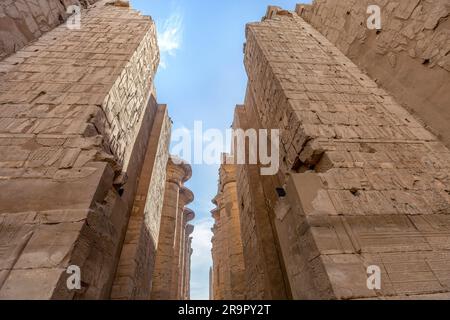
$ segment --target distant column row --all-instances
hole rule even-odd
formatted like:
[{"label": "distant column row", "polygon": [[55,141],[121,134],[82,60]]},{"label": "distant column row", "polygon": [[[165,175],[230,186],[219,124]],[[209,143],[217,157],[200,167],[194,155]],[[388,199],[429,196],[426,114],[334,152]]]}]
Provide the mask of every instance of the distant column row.
[{"label": "distant column row", "polygon": [[157,250],[155,270],[153,276],[153,282],[151,299],[156,300],[184,300],[189,298],[190,259],[191,253],[191,240],[190,236],[194,230],[193,226],[188,223],[195,218],[195,213],[186,206],[194,200],[194,196],[192,192],[184,186],[184,183],[191,178],[192,170],[190,165],[175,157],[170,157],[167,169],[166,189],[162,213],[161,228]]},{"label": "distant column row", "polygon": [[245,270],[243,256],[243,249],[241,237],[241,230],[237,197],[236,178],[236,165],[231,165],[223,164],[220,169],[220,178],[218,195],[214,198],[213,202],[217,207],[211,212],[215,222],[213,229],[214,236],[212,240],[213,245],[212,252],[214,262],[213,266],[211,284],[214,293],[212,298],[216,300],[240,300],[244,299],[245,285]]}]

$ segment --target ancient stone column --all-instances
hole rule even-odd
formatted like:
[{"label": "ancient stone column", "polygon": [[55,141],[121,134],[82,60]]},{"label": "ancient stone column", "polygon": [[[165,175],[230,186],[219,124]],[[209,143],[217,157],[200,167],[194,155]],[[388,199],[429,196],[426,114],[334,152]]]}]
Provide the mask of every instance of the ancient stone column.
[{"label": "ancient stone column", "polygon": [[[218,208],[214,209],[211,212],[215,222],[212,229],[213,235],[212,240],[212,257],[213,261],[212,274],[213,274],[212,279],[213,282],[212,287],[213,287],[212,298],[214,300],[224,300],[223,271],[222,259],[224,258],[223,249],[223,239],[222,226],[221,221],[220,212]],[[216,197],[212,202],[217,205]]]},{"label": "ancient stone column", "polygon": [[220,169],[220,173],[219,192],[213,202],[217,205],[217,209],[213,211],[213,216],[216,220],[216,224],[214,228],[213,253],[214,264],[216,275],[218,282],[214,289],[216,291],[214,299],[236,299],[240,300],[245,298],[245,272],[242,241],[241,236],[241,229],[236,184],[236,165],[223,164]]},{"label": "ancient stone column", "polygon": [[173,279],[171,293],[171,299],[180,300],[182,295],[181,288],[182,288],[183,274],[182,270],[183,262],[184,233],[185,221],[185,206],[190,203],[194,200],[194,196],[192,192],[187,188],[183,186],[180,190],[178,205],[177,220],[176,226],[175,243],[173,260],[172,267],[172,275]]},{"label": "ancient stone column", "polygon": [[221,178],[220,183],[220,193],[216,196],[215,201],[217,205],[218,213],[220,216],[220,249],[221,253],[220,258],[220,265],[219,263],[220,270],[219,277],[224,301],[225,300],[230,300],[232,295],[231,274],[231,260],[230,262],[231,253],[229,244],[230,228],[230,217],[225,211],[225,204],[224,199],[225,195],[222,186],[223,181]]},{"label": "ancient stone column", "polygon": [[[190,248],[188,247],[189,243],[189,237],[193,230],[188,229],[188,222],[192,221],[195,217],[195,213],[189,208],[185,208],[184,213],[183,230],[181,240],[182,240],[182,244],[180,260],[181,264],[180,268],[181,268],[179,288],[180,294],[181,299],[185,300],[186,282],[186,275],[187,259],[190,255],[189,252]],[[188,230],[190,232],[188,235]]]},{"label": "ancient stone column", "polygon": [[214,283],[213,276],[213,268],[211,267],[209,271],[209,298],[210,300],[214,300],[214,290],[213,281]]},{"label": "ancient stone column", "polygon": [[221,214],[227,222],[227,228],[226,232],[230,269],[230,286],[229,299],[236,300],[243,300],[245,292],[245,272],[242,241],[238,199],[237,199],[236,176],[236,166],[223,164],[220,171],[220,176],[223,192],[222,203],[220,204]]},{"label": "ancient stone column", "polygon": [[[182,288],[183,295],[182,299],[185,300],[190,300],[190,286],[191,264],[191,259],[193,251],[192,248],[192,239],[191,234],[192,234],[194,230],[194,226],[190,224],[186,224],[185,239],[185,255],[183,271],[184,270],[183,290]],[[193,216],[192,219],[194,218]]]},{"label": "ancient stone column", "polygon": [[182,184],[191,177],[191,167],[177,158],[171,157],[168,163],[167,172],[166,189],[164,197],[164,202],[161,223],[161,230],[158,245],[155,270],[153,276],[153,284],[151,298],[155,300],[166,300],[175,298],[172,290],[174,283],[178,286],[178,279],[174,277],[173,270],[173,263],[176,256],[177,244],[177,227],[180,222],[180,204],[185,202]]}]

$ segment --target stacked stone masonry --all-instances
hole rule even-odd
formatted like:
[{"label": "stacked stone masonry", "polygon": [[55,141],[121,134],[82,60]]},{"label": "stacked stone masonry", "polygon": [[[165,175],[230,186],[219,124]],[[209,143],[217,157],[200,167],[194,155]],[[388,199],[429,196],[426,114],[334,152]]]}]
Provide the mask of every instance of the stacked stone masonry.
[{"label": "stacked stone masonry", "polygon": [[17,51],[32,41],[37,39],[44,34],[60,24],[67,19],[70,15],[74,13],[73,6],[77,6],[85,8],[99,0],[49,0],[45,1],[33,0],[2,0],[0,4],[0,60]]},{"label": "stacked stone masonry", "polygon": [[[70,29],[51,20],[56,13],[45,8],[54,8],[53,1],[26,1],[27,8],[19,1],[3,1],[0,8],[9,14],[15,5],[29,24],[33,16],[41,28],[17,46],[25,46],[0,62],[0,191],[0,299],[150,299],[159,240],[166,185],[166,168],[169,161],[169,147],[171,123],[166,106],[157,104],[153,82],[159,61],[155,25],[152,20],[129,8],[126,1],[84,1],[80,29]],[[71,290],[66,283],[68,266],[79,266],[81,273],[81,290]],[[183,239],[183,253],[179,254],[179,267],[190,267],[189,240]],[[183,297],[189,297],[185,279],[188,271],[182,270],[178,281]],[[2,27],[0,42],[9,37],[20,39],[15,33]],[[37,11],[40,6],[48,21]],[[177,235],[190,238],[188,232]],[[63,1],[66,6],[73,2]]]},{"label": "stacked stone masonry", "polygon": [[[289,298],[289,292],[282,262],[280,258],[281,254],[275,230],[273,213],[265,196],[258,166],[250,164],[238,165],[236,169],[237,181],[238,202],[240,210],[241,228],[245,267],[246,299],[257,300],[280,300]],[[253,128],[259,122],[255,114],[247,113],[248,109],[243,106],[237,106],[234,117],[233,128],[247,130]],[[246,159],[249,151],[247,148],[246,153]]]},{"label": "stacked stone masonry", "polygon": [[165,193],[165,173],[168,160],[168,152],[170,132],[170,124],[165,107],[161,107],[156,115],[144,160],[144,165],[141,172],[125,238],[122,249],[111,298],[118,299],[149,300],[151,292],[152,278],[154,270],[157,245],[161,223],[161,216],[163,203],[162,199]]},{"label": "stacked stone masonry", "polygon": [[[245,297],[249,299],[272,298],[315,299],[381,299],[450,298],[450,151],[388,93],[382,89],[326,38],[295,13],[270,6],[262,22],[248,24],[246,30],[245,65],[248,76],[248,87],[244,105],[236,108],[233,128],[280,129],[280,172],[274,176],[259,175],[261,165],[236,165],[237,191],[245,276]],[[382,283],[380,291],[367,288],[368,266],[380,266]],[[221,261],[229,259],[222,243],[213,238],[213,264],[222,266]],[[212,270],[212,298],[224,299],[224,286],[217,285],[216,270]],[[278,192],[282,187],[287,195]]]},{"label": "stacked stone masonry", "polygon": [[[444,0],[315,0],[312,5],[297,5],[297,11],[301,16],[330,41],[380,85],[392,94],[396,100],[424,122],[450,148],[450,133],[448,126],[450,119],[449,103],[450,97],[450,1]],[[366,12],[369,5],[379,5],[381,16],[381,30],[369,30],[366,23],[370,15]]]}]

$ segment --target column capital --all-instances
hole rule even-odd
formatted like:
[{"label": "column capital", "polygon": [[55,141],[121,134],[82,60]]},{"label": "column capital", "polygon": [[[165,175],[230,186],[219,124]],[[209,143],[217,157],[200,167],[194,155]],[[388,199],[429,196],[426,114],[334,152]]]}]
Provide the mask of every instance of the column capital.
[{"label": "column capital", "polygon": [[216,208],[212,210],[211,211],[212,216],[215,220],[216,221],[220,220],[220,212],[219,208]]},{"label": "column capital", "polygon": [[[229,183],[236,182],[237,181],[236,170],[236,165],[232,164],[228,164],[224,161],[220,167],[219,172],[220,180],[219,191],[223,191],[223,187],[227,184]],[[222,154],[223,160],[224,160],[231,157],[227,154]]]},{"label": "column capital", "polygon": [[194,201],[194,195],[192,191],[186,187],[184,186],[183,185],[180,189],[179,199],[179,203],[183,205],[179,205],[179,207],[183,208]]},{"label": "column capital", "polygon": [[184,211],[185,219],[186,223],[191,221],[195,219],[195,212],[192,210],[188,208],[185,208]]},{"label": "column capital", "polygon": [[195,227],[193,225],[189,224],[186,227],[186,236],[189,237],[194,231]]},{"label": "column capital", "polygon": [[214,198],[211,202],[216,206],[219,207],[222,200],[223,194],[220,189],[219,192]]},{"label": "column capital", "polygon": [[167,169],[167,176],[166,180],[180,185],[188,180],[192,177],[192,168],[190,164],[181,159],[173,155],[169,157]]}]

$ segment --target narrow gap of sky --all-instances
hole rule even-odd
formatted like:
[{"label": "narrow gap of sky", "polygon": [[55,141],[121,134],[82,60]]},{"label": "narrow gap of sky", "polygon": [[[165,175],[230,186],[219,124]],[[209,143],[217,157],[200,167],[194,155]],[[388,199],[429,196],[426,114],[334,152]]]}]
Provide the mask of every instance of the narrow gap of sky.
[{"label": "narrow gap of sky", "polygon": [[[159,103],[168,103],[169,112],[174,124],[174,129],[186,128],[192,131],[195,121],[202,121],[204,130],[215,128],[225,132],[232,122],[235,105],[243,102],[245,94],[247,78],[243,63],[243,45],[245,41],[245,25],[250,22],[260,21],[268,5],[276,5],[288,10],[294,10],[297,2],[307,3],[311,1],[279,0],[171,0],[132,0],[132,7],[153,18],[156,23],[161,54],[161,62],[156,78],[156,89]],[[210,212],[214,207],[211,202],[217,192],[218,174],[218,166],[193,165],[193,178],[186,184],[195,194],[196,199],[190,206],[196,213],[192,260],[191,299],[209,299],[209,269],[212,265],[211,256],[211,229],[213,222]]]}]

